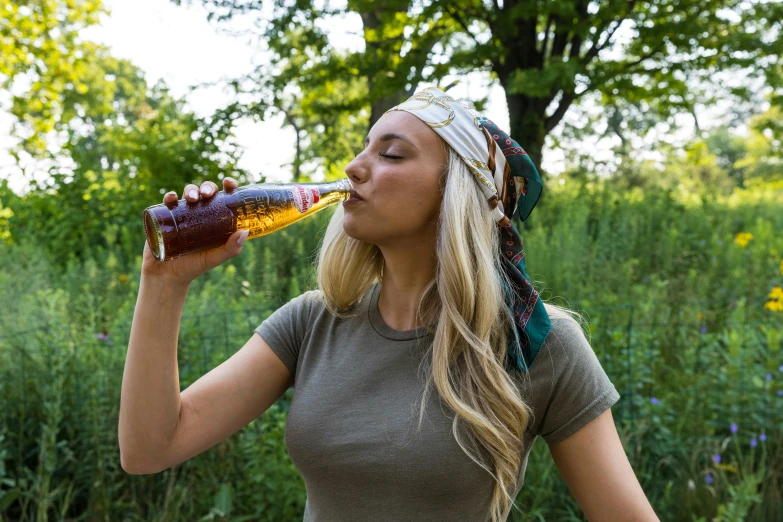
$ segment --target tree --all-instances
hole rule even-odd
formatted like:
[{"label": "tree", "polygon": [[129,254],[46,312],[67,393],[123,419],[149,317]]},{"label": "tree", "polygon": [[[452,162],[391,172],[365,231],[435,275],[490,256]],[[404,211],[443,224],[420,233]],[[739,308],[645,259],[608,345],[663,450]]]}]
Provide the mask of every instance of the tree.
[{"label": "tree", "polygon": [[[167,190],[181,191],[186,184],[231,175],[241,183],[247,182],[246,174],[235,165],[241,152],[234,141],[226,118],[200,118],[184,110],[184,101],[173,98],[163,81],[149,88],[142,72],[130,62],[113,57],[105,47],[89,42],[78,42],[79,56],[74,58],[72,71],[78,78],[75,88],[57,84],[61,79],[39,77],[31,90],[13,98],[12,114],[16,115],[15,131],[26,138],[13,150],[18,159],[22,150],[50,164],[47,181],[32,183],[31,191],[22,198],[6,196],[0,202],[0,236],[7,241],[22,237],[34,238],[51,254],[62,261],[72,255],[79,257],[98,248],[122,242],[129,256],[140,254],[143,241],[142,210],[147,206],[158,204]],[[43,52],[39,58],[42,64],[72,55],[67,48],[59,48],[53,57]],[[57,150],[52,150],[45,138],[50,131],[61,141]],[[45,104],[37,97],[45,92],[57,92]],[[30,25],[20,24],[27,30],[34,30]]]},{"label": "tree", "polygon": [[732,164],[732,168],[744,174],[743,179],[755,184],[766,182],[783,181],[783,109],[779,106],[773,105],[770,109],[752,118],[749,127],[749,136],[745,142],[747,153],[744,157],[739,158]]},{"label": "tree", "polygon": [[[210,20],[227,21],[237,16],[255,16],[260,38],[269,45],[272,66],[262,66],[233,86],[247,83],[257,97],[242,109],[263,116],[281,105],[301,116],[298,133],[307,133],[308,158],[322,157],[328,170],[339,168],[361,147],[365,133],[386,110],[411,95],[421,81],[437,85],[446,74],[485,71],[505,89],[510,116],[510,132],[539,166],[545,137],[559,124],[570,107],[589,93],[598,93],[606,105],[625,106],[630,103],[663,117],[679,112],[694,113],[696,103],[710,104],[715,85],[725,85],[725,91],[740,98],[750,96],[745,88],[734,86],[718,73],[743,70],[749,75],[769,73],[783,45],[776,35],[775,21],[783,18],[781,4],[730,0],[657,0],[653,1],[519,0],[391,0],[387,1],[349,0],[343,8],[301,0],[274,2],[272,17],[261,12],[271,2],[260,0],[199,0],[208,8]],[[330,45],[325,28],[332,18],[350,16],[361,17],[364,49],[354,52],[339,52]],[[480,111],[487,99],[474,100]],[[337,159],[342,165],[329,165]]]},{"label": "tree", "polygon": [[7,220],[11,235],[17,237],[34,237],[57,259],[66,259],[73,254],[79,257],[94,249],[121,243],[129,256],[140,254],[144,236],[141,215],[144,208],[161,202],[163,193],[169,190],[180,192],[186,184],[220,179],[225,175],[232,175],[242,184],[248,182],[245,173],[235,166],[240,152],[223,120],[202,119],[184,110],[184,100],[173,99],[163,81],[149,88],[140,71],[130,63],[110,56],[105,48],[94,47],[90,67],[80,79],[91,94],[79,103],[68,101],[76,112],[68,114],[67,123],[58,123],[55,128],[67,138],[58,153],[50,153],[53,164],[47,185],[36,187],[10,207],[14,216]]},{"label": "tree", "polygon": [[[21,149],[27,150],[34,156],[41,156],[46,147],[45,138],[69,107],[63,103],[63,98],[70,95],[75,99],[87,93],[87,87],[81,80],[82,73],[89,64],[90,53],[86,53],[78,35],[81,30],[98,22],[100,14],[106,12],[101,0],[24,0],[4,3],[0,8],[0,89],[6,90],[11,88],[20,76],[30,77],[31,87],[22,95],[14,98],[13,114],[26,124],[28,132],[21,136],[16,125],[12,130],[14,136],[21,138]],[[20,148],[16,148],[11,152],[16,156]]]},{"label": "tree", "polygon": [[[220,179],[227,174],[245,184],[247,175],[235,165],[241,152],[231,134],[230,113],[214,118],[200,118],[184,110],[184,101],[172,98],[164,82],[149,87],[142,71],[130,62],[113,57],[106,47],[78,39],[78,30],[97,21],[97,14],[104,11],[100,1],[38,0],[34,2],[6,4],[2,9],[11,14],[0,22],[0,72],[4,73],[3,86],[8,87],[23,74],[32,78],[32,88],[12,97],[11,113],[17,118],[12,131],[22,139],[12,152],[19,164],[22,151],[49,164],[47,181],[40,182],[30,175],[31,191],[22,197],[11,196],[6,183],[0,193],[0,238],[10,242],[19,237],[34,238],[59,260],[121,242],[130,256],[139,255],[143,242],[142,209],[161,202],[163,193],[169,190],[181,191],[185,184]],[[60,141],[55,148],[48,141],[53,134]],[[4,45],[10,37],[15,45]]]}]

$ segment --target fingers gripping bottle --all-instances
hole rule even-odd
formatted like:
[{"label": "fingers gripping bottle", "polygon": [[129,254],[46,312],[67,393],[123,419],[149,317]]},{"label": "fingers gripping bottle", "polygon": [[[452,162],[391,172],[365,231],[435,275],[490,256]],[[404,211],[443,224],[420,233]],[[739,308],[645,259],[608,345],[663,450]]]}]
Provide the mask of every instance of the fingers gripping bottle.
[{"label": "fingers gripping bottle", "polygon": [[248,240],[272,233],[311,215],[333,204],[348,200],[351,195],[352,186],[348,177],[331,182],[319,183],[266,183],[245,185],[229,192],[221,191],[211,198],[192,203],[183,198],[175,205],[160,204],[146,208],[143,213],[145,231],[149,245],[156,259],[166,261],[188,254],[224,245],[233,232],[239,229],[249,229]]}]

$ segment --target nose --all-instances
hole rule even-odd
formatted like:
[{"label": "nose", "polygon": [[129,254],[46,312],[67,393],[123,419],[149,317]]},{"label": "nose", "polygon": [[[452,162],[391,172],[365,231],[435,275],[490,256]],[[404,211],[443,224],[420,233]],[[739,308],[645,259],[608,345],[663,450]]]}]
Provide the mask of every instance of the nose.
[{"label": "nose", "polygon": [[365,176],[365,170],[363,166],[360,157],[362,153],[360,152],[346,166],[344,170],[348,177],[352,180],[362,180]]}]

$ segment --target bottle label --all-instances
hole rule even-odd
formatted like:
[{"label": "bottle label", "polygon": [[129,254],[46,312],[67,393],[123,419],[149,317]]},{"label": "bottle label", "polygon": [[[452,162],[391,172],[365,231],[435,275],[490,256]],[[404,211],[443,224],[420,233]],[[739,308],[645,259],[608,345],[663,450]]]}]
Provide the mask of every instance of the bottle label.
[{"label": "bottle label", "polygon": [[304,213],[311,209],[320,199],[320,194],[316,188],[306,187],[299,185],[294,185],[292,189],[294,203],[297,209],[300,213]]}]

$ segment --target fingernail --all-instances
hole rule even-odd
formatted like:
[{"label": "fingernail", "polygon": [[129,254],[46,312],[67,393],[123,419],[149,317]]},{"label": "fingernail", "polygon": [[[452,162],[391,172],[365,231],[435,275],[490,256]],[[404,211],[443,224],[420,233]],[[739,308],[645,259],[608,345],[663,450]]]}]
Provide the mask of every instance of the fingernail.
[{"label": "fingernail", "polygon": [[206,186],[202,188],[202,192],[203,191],[205,195],[209,195],[212,193],[212,189],[210,186]]},{"label": "fingernail", "polygon": [[249,230],[243,230],[240,235],[241,236],[237,239],[237,243],[239,246],[243,246],[242,245],[246,239],[249,233]]},{"label": "fingernail", "polygon": [[198,193],[195,189],[191,189],[188,194],[191,199],[198,199]]}]

